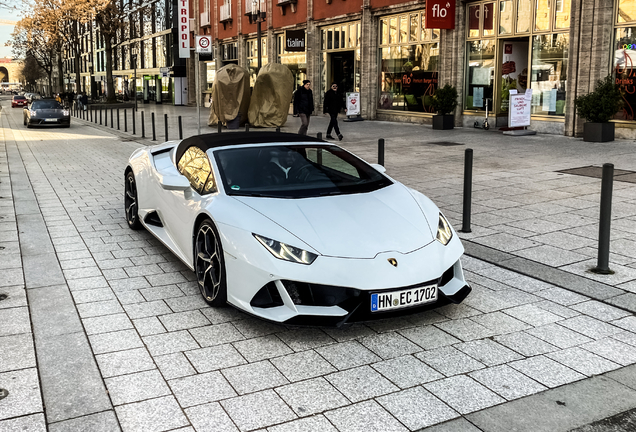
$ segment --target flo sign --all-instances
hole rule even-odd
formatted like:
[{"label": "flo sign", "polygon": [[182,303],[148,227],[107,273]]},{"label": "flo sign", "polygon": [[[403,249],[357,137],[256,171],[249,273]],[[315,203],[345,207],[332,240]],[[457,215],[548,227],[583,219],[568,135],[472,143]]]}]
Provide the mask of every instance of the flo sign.
[{"label": "flo sign", "polygon": [[190,45],[189,12],[189,0],[178,0],[178,11],[177,15],[178,19],[179,58],[190,58]]},{"label": "flo sign", "polygon": [[432,29],[454,29],[456,0],[426,0],[426,12],[425,27]]}]

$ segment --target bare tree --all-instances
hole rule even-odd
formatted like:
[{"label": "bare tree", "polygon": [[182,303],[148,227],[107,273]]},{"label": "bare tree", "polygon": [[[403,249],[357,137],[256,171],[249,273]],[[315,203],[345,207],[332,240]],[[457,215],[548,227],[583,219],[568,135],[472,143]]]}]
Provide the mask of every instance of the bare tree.
[{"label": "bare tree", "polygon": [[46,71],[42,69],[35,58],[31,55],[27,55],[25,59],[23,60],[21,72],[23,77],[27,84],[27,90],[34,91],[35,89],[32,84],[38,80],[47,76]]},{"label": "bare tree", "polygon": [[107,90],[107,102],[116,102],[113,78],[113,48],[117,43],[117,38],[118,34],[124,26],[126,15],[124,3],[117,0],[94,0],[94,19],[104,39],[105,48]]},{"label": "bare tree", "polygon": [[56,60],[59,42],[40,26],[32,17],[27,16],[18,22],[12,34],[12,39],[9,43],[15,56],[19,58],[23,58],[32,57],[34,60],[47,75],[49,86],[49,92],[53,89],[52,75],[54,64]]}]

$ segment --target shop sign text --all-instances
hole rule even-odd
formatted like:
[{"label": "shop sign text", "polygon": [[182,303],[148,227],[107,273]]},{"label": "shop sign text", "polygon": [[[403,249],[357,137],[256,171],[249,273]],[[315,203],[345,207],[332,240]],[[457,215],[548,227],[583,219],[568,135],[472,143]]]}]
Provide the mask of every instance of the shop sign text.
[{"label": "shop sign text", "polygon": [[455,15],[455,10],[456,0],[430,0],[426,2],[426,12],[425,27],[431,29],[454,29]]},{"label": "shop sign text", "polygon": [[179,28],[178,32],[179,42],[179,58],[190,58],[190,40],[189,17],[189,0],[178,0],[178,24]]},{"label": "shop sign text", "polygon": [[287,30],[285,34],[285,51],[290,52],[305,52],[305,30]]}]

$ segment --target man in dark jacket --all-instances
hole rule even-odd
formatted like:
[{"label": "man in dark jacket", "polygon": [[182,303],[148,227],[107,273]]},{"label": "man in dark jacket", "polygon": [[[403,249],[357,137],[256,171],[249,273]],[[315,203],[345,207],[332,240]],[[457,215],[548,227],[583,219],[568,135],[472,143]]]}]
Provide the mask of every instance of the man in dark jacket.
[{"label": "man in dark jacket", "polygon": [[298,131],[298,134],[303,135],[307,135],[308,126],[309,126],[310,117],[314,110],[313,92],[310,88],[311,84],[309,80],[304,80],[302,86],[294,93],[294,112],[298,114],[301,120],[301,126]]},{"label": "man in dark jacket", "polygon": [[334,139],[331,135],[332,128],[334,130],[339,140],[343,140],[343,136],[340,132],[338,124],[338,115],[341,109],[345,107],[344,102],[338,91],[338,84],[333,83],[330,90],[327,91],[324,96],[323,113],[328,113],[330,116],[330,122],[328,126],[326,138],[329,139]]}]

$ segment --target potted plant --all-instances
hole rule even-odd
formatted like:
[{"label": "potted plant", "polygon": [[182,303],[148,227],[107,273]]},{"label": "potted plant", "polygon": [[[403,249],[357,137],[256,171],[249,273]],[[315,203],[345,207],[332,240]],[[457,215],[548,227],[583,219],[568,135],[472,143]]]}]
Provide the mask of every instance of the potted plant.
[{"label": "potted plant", "polygon": [[575,104],[579,115],[585,119],[584,128],[583,140],[590,142],[606,142],[614,140],[615,125],[609,121],[619,110],[622,106],[622,97],[620,89],[616,84],[611,74],[604,79],[597,82],[595,90],[588,94],[575,98]]},{"label": "potted plant", "polygon": [[443,88],[438,88],[432,100],[432,105],[438,114],[433,116],[433,129],[442,130],[454,128],[454,114],[452,114],[458,105],[458,100],[457,102],[458,94],[456,88],[450,84],[446,84]]}]

